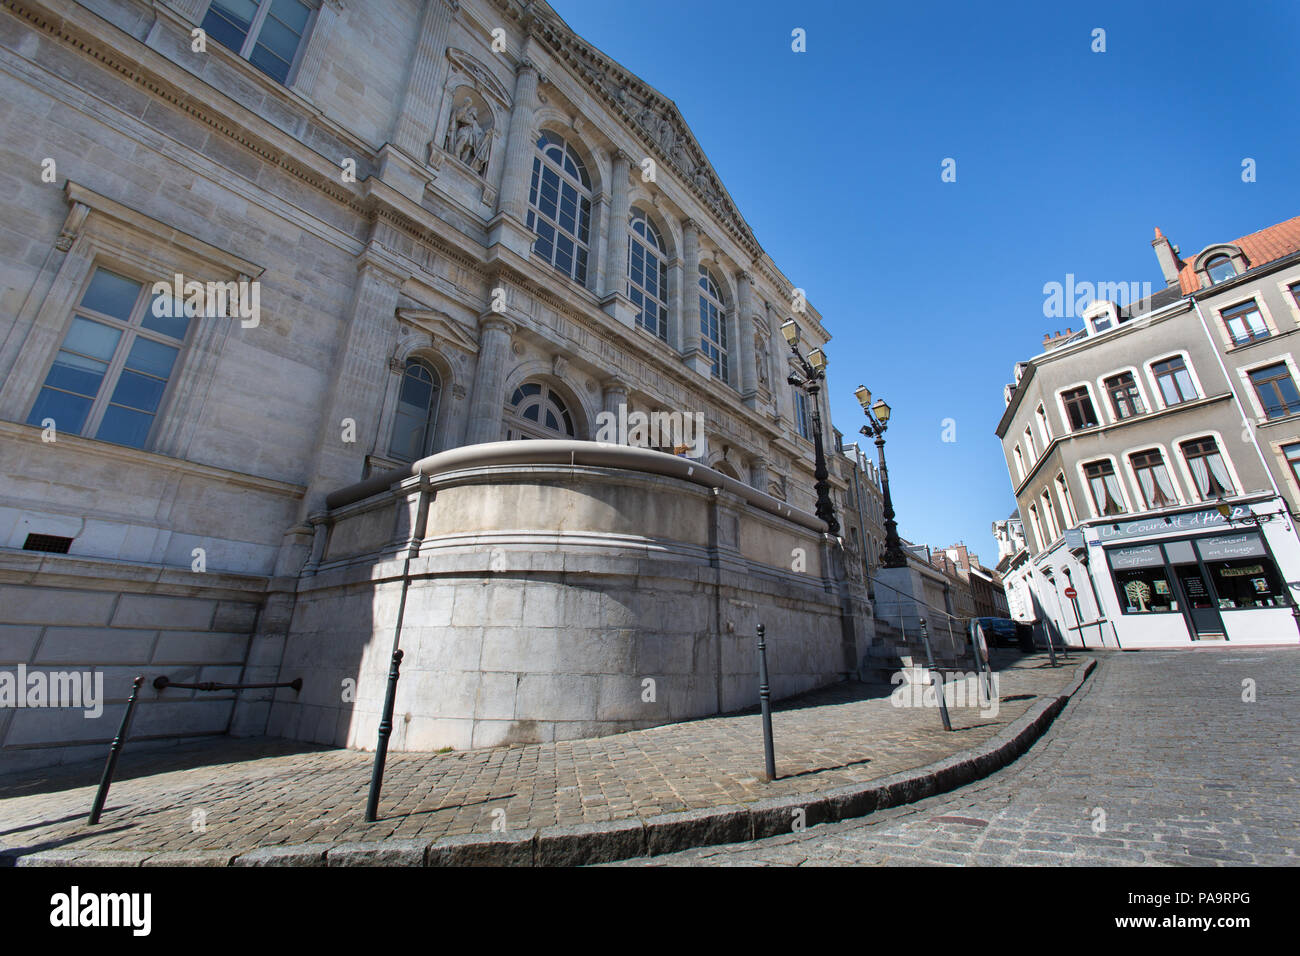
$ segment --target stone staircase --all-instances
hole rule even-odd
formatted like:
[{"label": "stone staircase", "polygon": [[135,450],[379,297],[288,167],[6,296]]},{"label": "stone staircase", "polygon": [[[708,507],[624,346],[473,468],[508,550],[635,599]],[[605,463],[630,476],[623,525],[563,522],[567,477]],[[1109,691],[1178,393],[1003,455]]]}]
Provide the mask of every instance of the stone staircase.
[{"label": "stone staircase", "polygon": [[[875,640],[860,665],[859,678],[865,683],[891,688],[897,686],[894,676],[899,670],[928,667],[926,651],[919,631],[908,630],[905,634],[892,624],[875,618]],[[954,635],[961,646],[954,648],[945,628],[939,636],[930,635],[935,668],[943,672],[954,671],[970,672],[976,670],[973,652],[960,631]]]}]

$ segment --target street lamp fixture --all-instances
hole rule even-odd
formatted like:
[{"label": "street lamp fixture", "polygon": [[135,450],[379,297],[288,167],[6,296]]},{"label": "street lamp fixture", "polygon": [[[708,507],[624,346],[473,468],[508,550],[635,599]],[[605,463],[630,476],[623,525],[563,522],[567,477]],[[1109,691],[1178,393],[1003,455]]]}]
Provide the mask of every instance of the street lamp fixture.
[{"label": "street lamp fixture", "polygon": [[885,568],[902,568],[907,566],[907,558],[898,535],[891,495],[884,449],[884,436],[891,414],[891,407],[882,399],[877,399],[873,406],[871,391],[864,386],[860,386],[854,391],[868,422],[859,431],[865,437],[874,438],[878,451],[883,497],[883,516],[886,533],[885,550],[881,558],[881,565]]},{"label": "street lamp fixture", "polygon": [[827,360],[821,348],[812,349],[806,358],[799,350],[800,331],[796,322],[791,318],[781,325],[781,332],[802,369],[803,377],[792,374],[786,380],[792,385],[805,391],[811,399],[813,422],[813,437],[815,453],[815,487],[817,498],[816,515],[825,522],[830,534],[839,535],[840,527],[830,495],[829,474],[826,463],[822,439],[822,426],[817,398],[824,380]]}]

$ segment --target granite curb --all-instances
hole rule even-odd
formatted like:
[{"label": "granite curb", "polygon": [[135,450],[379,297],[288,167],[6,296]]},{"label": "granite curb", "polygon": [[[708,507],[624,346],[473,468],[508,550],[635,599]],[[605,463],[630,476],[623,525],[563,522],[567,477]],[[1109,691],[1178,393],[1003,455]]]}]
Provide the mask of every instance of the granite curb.
[{"label": "granite curb", "polygon": [[748,841],[795,832],[811,825],[855,818],[943,793],[982,778],[1016,760],[1043,734],[1098,664],[1094,658],[1075,665],[1075,677],[1061,694],[1037,700],[1027,711],[984,744],[929,765],[871,781],[811,793],[625,820],[445,837],[433,842],[404,839],[340,843],[315,843],[260,848],[241,853],[223,851],[165,852],[56,849],[23,855],[0,854],[0,866],[350,866],[566,866],[595,864],[642,856],[652,856],[704,846]]}]

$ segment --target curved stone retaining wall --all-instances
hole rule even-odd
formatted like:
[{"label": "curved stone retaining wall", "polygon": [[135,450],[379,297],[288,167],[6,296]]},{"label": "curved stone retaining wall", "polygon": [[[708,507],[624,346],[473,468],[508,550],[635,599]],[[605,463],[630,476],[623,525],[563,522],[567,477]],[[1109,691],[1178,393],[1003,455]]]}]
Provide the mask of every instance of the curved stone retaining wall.
[{"label": "curved stone retaining wall", "polygon": [[331,512],[318,518],[314,553],[302,576],[280,670],[281,679],[305,678],[302,693],[278,692],[269,720],[269,732],[300,739],[373,748],[400,613],[403,662],[390,747],[411,750],[472,747],[595,736],[742,708],[757,703],[755,624],[766,625],[773,694],[783,698],[852,675],[870,643],[871,626],[863,587],[844,578],[837,544],[819,520],[695,463],[642,449],[544,440],[471,446],[418,462],[409,472],[385,475],[330,496]]}]

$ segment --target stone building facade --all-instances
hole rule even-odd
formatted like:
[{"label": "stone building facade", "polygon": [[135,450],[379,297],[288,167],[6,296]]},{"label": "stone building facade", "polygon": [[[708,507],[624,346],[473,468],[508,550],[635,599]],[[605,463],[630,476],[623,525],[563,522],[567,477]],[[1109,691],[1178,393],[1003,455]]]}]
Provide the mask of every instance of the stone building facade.
[{"label": "stone building facade", "polygon": [[1300,219],[1292,219],[1230,242],[1212,244],[1185,261],[1158,229],[1153,244],[1167,287],[1128,307],[1100,300],[1086,306],[1082,330],[1044,338],[1044,353],[1017,365],[998,430],[1023,523],[1024,560],[1008,540],[1008,586],[1023,614],[1069,643],[1129,647],[1178,647],[1212,639],[1261,644],[1296,642],[1300,613],[1292,583],[1300,577],[1300,549],[1295,531],[1300,460],[1300,374],[1289,338],[1300,328]]},{"label": "stone building facade", "polygon": [[[671,100],[578,37],[546,3],[515,0],[8,0],[0,5],[0,127],[5,145],[0,236],[0,433],[6,486],[0,499],[0,662],[97,666],[107,674],[109,700],[120,703],[133,673],[229,682],[280,673],[299,588],[332,491],[458,447],[513,439],[598,440],[602,424],[636,412],[701,416],[703,441],[660,446],[760,493],[791,513],[813,511],[811,411],[785,380],[792,367],[777,327],[793,317],[810,349],[830,340],[816,307],[765,253]],[[135,725],[140,738],[264,731],[271,703],[237,710],[232,694],[149,694]],[[40,762],[51,744],[70,760],[110,734],[68,711],[0,711],[0,739],[7,751]],[[174,309],[155,283],[173,284],[185,301]],[[188,302],[191,282],[208,295]]]}]

